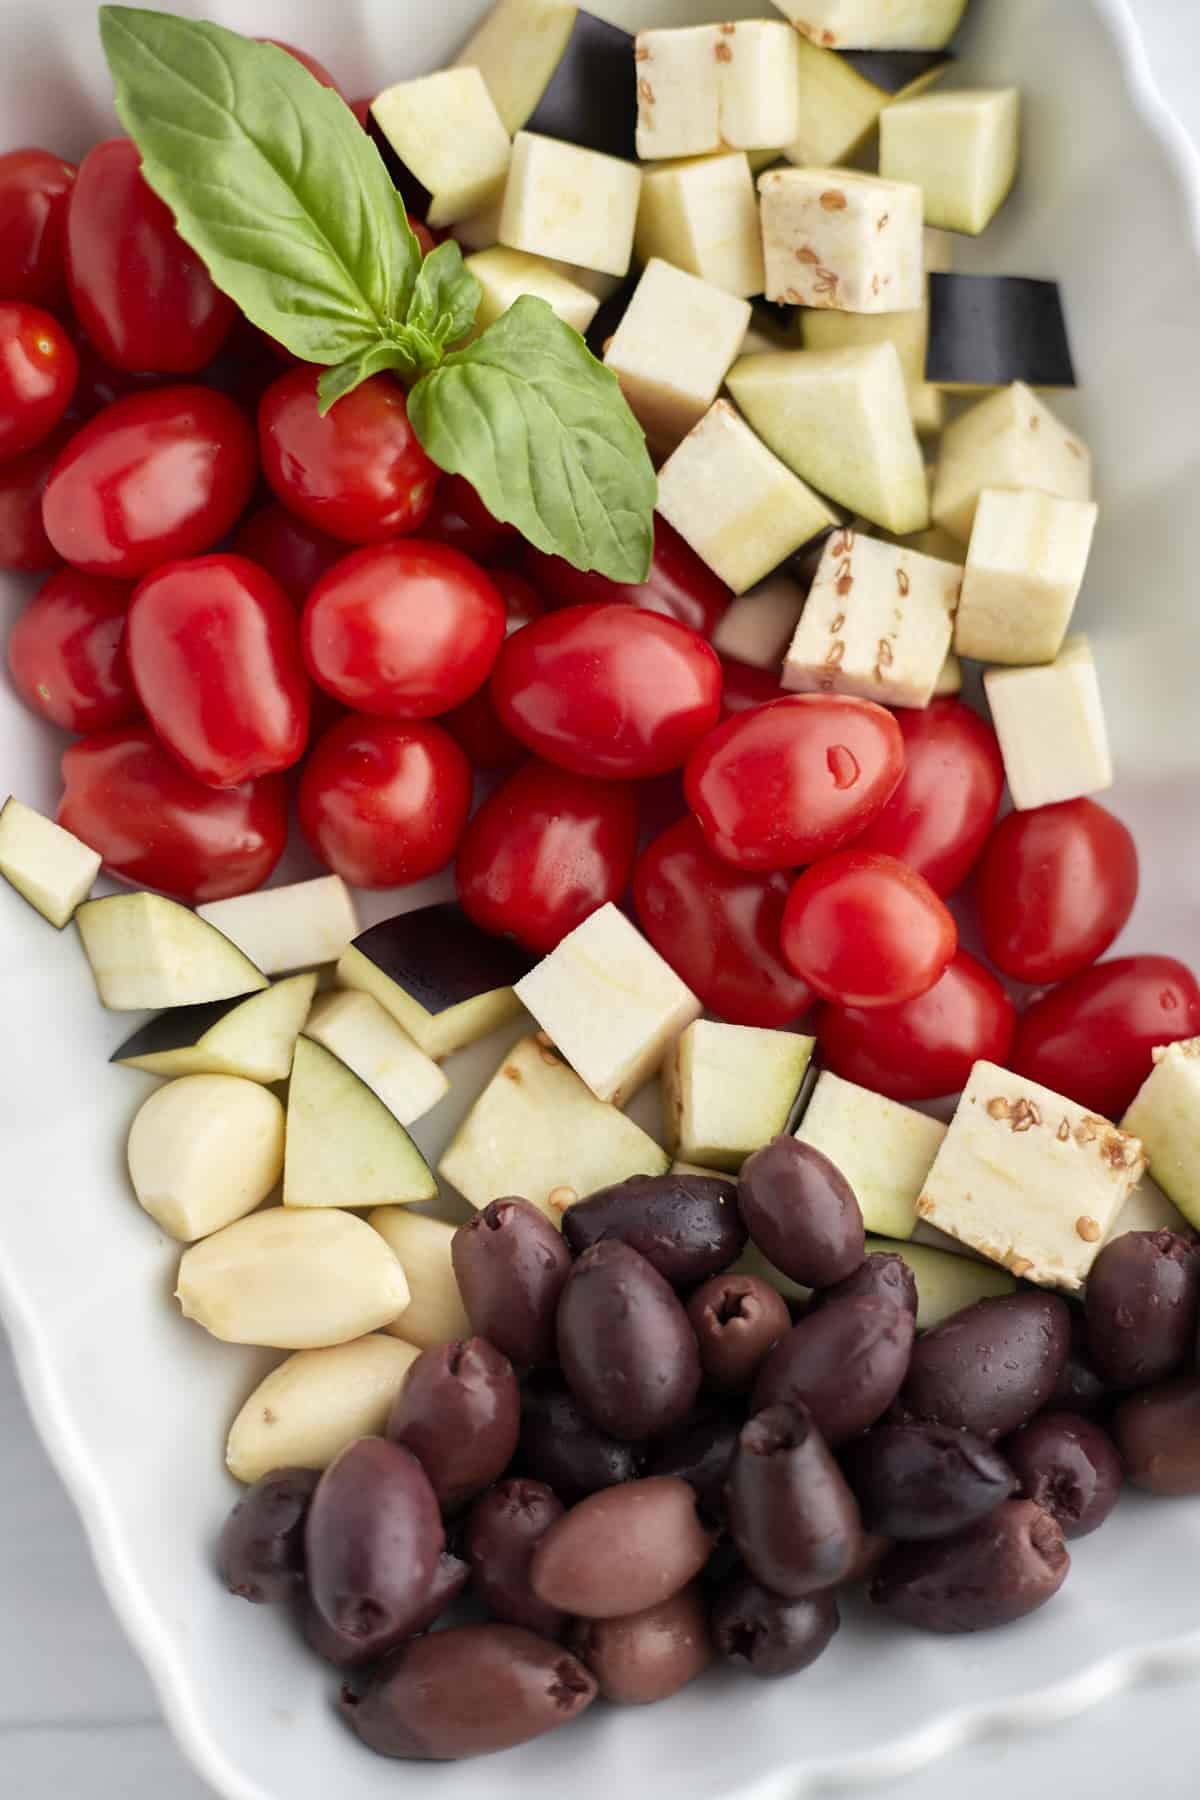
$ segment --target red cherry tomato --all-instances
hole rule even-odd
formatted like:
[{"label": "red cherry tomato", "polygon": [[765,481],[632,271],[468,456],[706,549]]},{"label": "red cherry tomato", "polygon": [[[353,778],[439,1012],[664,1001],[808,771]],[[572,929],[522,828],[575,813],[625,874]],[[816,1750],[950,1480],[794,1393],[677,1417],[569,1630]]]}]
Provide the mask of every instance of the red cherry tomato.
[{"label": "red cherry tomato", "polygon": [[501,720],[513,734],[544,759],[576,773],[619,779],[657,775],[679,766],[715,722],[719,711],[720,668],[716,656],[703,638],[670,620],[616,603],[567,608],[538,619],[510,638],[499,655],[491,691]]},{"label": "red cherry tomato", "polygon": [[[504,726],[496,712],[489,686],[484,685],[458,707],[441,717],[440,722],[461,746],[476,770],[495,771],[517,768],[530,753]],[[543,612],[543,605],[531,584],[513,571],[493,568],[487,571],[505,603],[509,634]]]},{"label": "red cherry tomato", "polygon": [[724,722],[695,750],[685,770],[685,792],[712,848],[729,862],[751,869],[787,869],[813,860],[858,837],[882,809],[898,785],[904,766],[903,740],[893,715],[872,702],[847,696],[811,694],[785,697]]},{"label": "red cherry tomato", "polygon": [[979,961],[960,948],[939,979],[925,994],[897,1006],[869,1008],[827,1005],[819,1012],[816,1030],[825,1066],[838,1076],[901,1102],[911,1103],[960,1092],[976,1060],[1005,1064],[1017,1021],[1013,1003],[995,976]]},{"label": "red cherry tomato", "polygon": [[71,438],[72,428],[65,424],[41,445],[0,465],[0,570],[41,571],[55,567],[62,560],[48,538],[44,525],[42,502],[49,476],[61,450]]},{"label": "red cherry tomato", "polygon": [[534,954],[547,955],[567,934],[605,903],[618,901],[627,887],[637,851],[639,824],[638,795],[630,783],[596,781],[533,760],[509,777],[488,799],[470,821],[460,846],[457,867],[458,895],[465,912],[482,929],[496,936],[511,937]]},{"label": "red cherry tomato", "polygon": [[523,570],[552,607],[605,602],[619,602],[669,617],[709,639],[733,596],[729,590],[696,555],[694,551],[664,519],[656,516],[653,560],[647,580],[640,584],[617,584],[595,571],[581,571],[561,558],[543,553],[529,545],[523,553]]},{"label": "red cherry tomato", "polygon": [[722,659],[722,683],[721,710],[722,720],[734,717],[755,707],[786,697],[786,691],[769,671],[729,659]]},{"label": "red cherry tomato", "polygon": [[843,1005],[869,1009],[896,1006],[928,992],[944,973],[957,949],[957,929],[952,915],[922,876],[894,858],[854,849],[828,856],[804,872],[792,888],[784,916],[781,941],[784,959],[821,997]]},{"label": "red cherry tomato", "polygon": [[83,733],[127,723],[141,714],[128,667],[125,648],[126,617],[132,590],[128,585],[66,569],[50,577],[16,620],[7,647],[8,666],[18,692],[33,711],[68,731]]},{"label": "red cherry tomato", "polygon": [[192,385],[159,388],[117,401],[82,428],[70,441],[54,465],[43,499],[43,519],[49,540],[66,560],[87,572],[126,579],[139,577],[164,562],[191,556],[212,548],[232,527],[250,498],[256,476],[253,432],[235,403],[212,389]]},{"label": "red cherry tomato", "polygon": [[75,166],[45,150],[25,147],[0,155],[0,300],[52,305],[61,301],[65,290],[64,249],[68,203],[77,173]]},{"label": "red cherry tomato", "polygon": [[1058,986],[1033,1004],[1019,1020],[1009,1065],[1022,1075],[1072,1099],[1105,1118],[1117,1122],[1152,1069],[1153,1048],[1200,1034],[1200,988],[1188,967],[1172,958],[1155,955],[1135,955],[1097,964]]},{"label": "red cherry tomato", "polygon": [[880,814],[856,842],[856,846],[896,857],[921,873],[939,895],[950,895],[961,885],[977,861],[996,818],[1004,784],[1004,771],[998,741],[990,725],[957,699],[935,700],[926,710],[901,709],[895,717],[905,744],[906,770],[898,788]]},{"label": "red cherry tomato", "polygon": [[298,802],[301,827],[314,852],[334,871],[356,887],[379,888],[410,884],[437,873],[453,859],[467,819],[472,797],[471,770],[461,749],[441,727],[429,721],[391,721],[349,716],[332,726],[317,743],[306,761],[300,782]]},{"label": "red cherry tomato", "polygon": [[673,825],[644,850],[633,875],[633,897],[638,920],[650,941],[709,1010],[731,1023],[772,1028],[784,1027],[805,1012],[814,999],[811,989],[785,966],[778,947],[790,882],[782,873],[751,874],[722,861],[709,848],[695,819],[685,817]]},{"label": "red cherry tomato", "polygon": [[255,40],[261,43],[270,44],[284,51],[309,72],[321,85],[334,91],[345,97],[343,91],[325,66],[314,57],[303,50],[285,41],[268,37],[262,37]]},{"label": "red cherry tomato", "polygon": [[[442,475],[430,517],[422,529],[422,535],[450,545],[476,560],[489,562],[522,542],[514,526],[497,521],[484,506],[475,489],[460,475]],[[427,228],[410,217],[410,222],[419,239],[429,236]],[[423,253],[429,253],[423,241]]]},{"label": "red cherry tomato", "polygon": [[304,652],[312,677],[347,706],[382,718],[434,717],[461,703],[488,679],[505,635],[505,608],[498,592],[483,570],[454,549],[422,539],[409,538],[356,551],[339,561],[313,588],[302,619]]},{"label": "red cherry tomato", "polygon": [[116,369],[106,361],[82,331],[77,326],[74,331],[73,340],[78,363],[78,378],[68,416],[79,423],[85,423],[116,400],[168,384],[170,378],[154,372],[134,372]]},{"label": "red cherry tomato", "polygon": [[304,666],[295,611],[280,585],[250,560],[231,555],[216,555],[163,565],[139,584],[130,606],[127,639],[129,665],[141,704],[163,743],[197,780],[224,789],[292,767],[306,748],[310,712],[310,688]]},{"label": "red cherry tomato", "polygon": [[1085,969],[1108,949],[1129,918],[1137,895],[1139,879],[1137,850],[1130,832],[1116,817],[1088,798],[1011,814],[994,831],[979,868],[976,889],[985,949],[998,968],[1016,979],[1037,984],[1057,983]]},{"label": "red cherry tomato", "polygon": [[62,757],[64,792],[57,821],[102,855],[106,869],[113,875],[192,904],[248,893],[263,884],[282,855],[287,839],[288,786],[282,776],[267,777],[232,789],[216,790],[200,784],[161,746],[149,724],[136,724],[87,736],[69,747]]},{"label": "red cherry tomato", "polygon": [[63,328],[46,311],[23,303],[0,304],[0,462],[41,444],[62,419],[71,402],[78,378],[78,356]]},{"label": "red cherry tomato", "polygon": [[336,403],[323,418],[318,411],[317,384],[321,371],[300,366],[280,378],[264,395],[259,409],[259,433],[263,472],[279,501],[302,518],[348,544],[369,544],[419,530],[432,509],[439,473],[420,446],[408,420],[404,390],[387,375],[374,376]]},{"label": "red cherry tomato", "polygon": [[302,608],[313,586],[346,552],[343,544],[291,514],[281,505],[273,502],[259,509],[243,523],[233,541],[233,552],[259,564],[278,582],[298,609]]},{"label": "red cherry tomato", "polygon": [[66,259],[71,301],[80,324],[102,356],[119,369],[177,374],[196,374],[217,355],[239,315],[232,301],[215,287],[202,260],[177,233],[170,210],[143,180],[139,150],[128,138],[113,138],[92,148],[80,166],[67,213]]}]

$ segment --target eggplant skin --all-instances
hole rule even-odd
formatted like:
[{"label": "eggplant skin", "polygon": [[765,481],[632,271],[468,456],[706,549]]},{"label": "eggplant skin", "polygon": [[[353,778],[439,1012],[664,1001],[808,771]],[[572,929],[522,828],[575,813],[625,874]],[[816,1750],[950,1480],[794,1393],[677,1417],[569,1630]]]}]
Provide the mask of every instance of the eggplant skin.
[{"label": "eggplant skin", "polygon": [[577,13],[568,43],[540,99],[523,128],[531,132],[630,161],[636,160],[637,95],[634,44],[631,34],[582,10]]},{"label": "eggplant skin", "polygon": [[441,904],[420,909],[380,922],[355,938],[351,946],[433,1016],[496,989],[512,986],[539,961],[510,942],[486,936],[454,904]]},{"label": "eggplant skin", "polygon": [[1077,384],[1059,286],[1056,282],[1023,277],[934,272],[929,278],[930,318],[925,380],[937,386],[966,389],[1004,387],[1017,380],[1035,388],[1071,388]]}]

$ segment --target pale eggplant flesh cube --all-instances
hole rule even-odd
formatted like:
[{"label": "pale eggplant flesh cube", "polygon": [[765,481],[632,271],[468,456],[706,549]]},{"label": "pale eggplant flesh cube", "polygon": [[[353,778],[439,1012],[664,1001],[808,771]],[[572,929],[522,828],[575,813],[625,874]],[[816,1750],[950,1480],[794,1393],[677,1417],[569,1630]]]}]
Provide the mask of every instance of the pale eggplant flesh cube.
[{"label": "pale eggplant flesh cube", "polygon": [[288,1079],[297,1038],[305,1022],[317,983],[316,974],[301,974],[273,983],[269,988],[243,999],[172,1008],[157,1015],[118,1047],[110,1061],[168,1078],[205,1073],[234,1075],[267,1083]]},{"label": "pale eggplant flesh cube", "polygon": [[422,197],[428,195],[422,214],[434,229],[481,212],[502,193],[511,153],[510,139],[479,69],[465,65],[395,84],[375,97],[370,114],[392,145],[401,165],[392,174],[409,210],[420,210]]},{"label": "pale eggplant flesh cube", "polygon": [[180,903],[150,892],[135,892],[86,901],[74,915],[102,1005],[113,1011],[134,1011],[222,1000],[266,989],[269,979],[223,934]]},{"label": "pale eggplant flesh cube", "polygon": [[581,9],[576,14],[570,37],[541,97],[522,127],[536,133],[627,160],[636,160],[637,97],[633,38],[628,32]]},{"label": "pale eggplant flesh cube", "polygon": [[895,51],[940,50],[951,41],[966,9],[967,0],[775,0],[781,10],[803,35],[825,48]]},{"label": "pale eggplant flesh cube", "polygon": [[361,1208],[429,1201],[437,1196],[435,1176],[403,1125],[375,1091],[336,1056],[315,1041],[302,1037],[297,1043],[288,1097],[282,1205],[288,1209]]},{"label": "pale eggplant flesh cube", "polygon": [[335,963],[360,928],[353,897],[341,877],[330,875],[219,900],[196,907],[198,916],[223,933],[266,974],[273,975]]},{"label": "pale eggplant flesh cube", "polygon": [[1071,388],[1077,384],[1058,282],[1015,276],[933,273],[929,279],[929,331],[925,370],[926,380],[939,387],[959,391],[1003,387],[1017,380],[1035,388]]},{"label": "pale eggplant flesh cube", "polygon": [[86,899],[101,868],[101,856],[55,822],[10,796],[0,808],[0,875],[47,921],[60,930],[70,922],[80,904]]}]

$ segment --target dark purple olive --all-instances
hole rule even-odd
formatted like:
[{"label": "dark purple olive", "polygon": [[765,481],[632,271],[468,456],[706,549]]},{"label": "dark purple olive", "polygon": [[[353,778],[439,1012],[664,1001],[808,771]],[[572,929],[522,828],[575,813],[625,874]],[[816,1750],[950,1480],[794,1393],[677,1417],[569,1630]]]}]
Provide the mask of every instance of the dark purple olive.
[{"label": "dark purple olive", "polygon": [[1104,1523],[1119,1499],[1123,1473],[1120,1456],[1109,1434],[1093,1420],[1063,1412],[1044,1412],[1004,1443],[1004,1453],[1020,1482],[1022,1493],[1056,1518],[1067,1540],[1085,1537]]},{"label": "dark purple olive", "polygon": [[743,1165],[738,1185],[738,1204],[749,1235],[768,1261],[793,1280],[809,1287],[823,1288],[845,1280],[864,1262],[865,1230],[860,1206],[849,1183],[831,1160],[813,1146],[785,1134],[752,1154]]},{"label": "dark purple olive", "polygon": [[1071,1344],[1060,1375],[1047,1404],[1053,1411],[1065,1411],[1098,1418],[1106,1417],[1118,1396],[1096,1371],[1087,1348],[1086,1322],[1080,1314],[1073,1312],[1071,1319]]},{"label": "dark purple olive", "polygon": [[304,1528],[312,1496],[319,1480],[319,1471],[284,1467],[266,1475],[244,1491],[227,1518],[218,1541],[217,1559],[220,1578],[230,1593],[256,1604],[287,1601],[303,1588],[305,1580]]},{"label": "dark purple olive", "polygon": [[792,1599],[834,1585],[845,1577],[860,1550],[862,1531],[857,1503],[807,1409],[775,1405],[757,1414],[743,1427],[728,1482],[726,1503],[729,1531],[751,1573],[773,1592]]},{"label": "dark purple olive", "polygon": [[882,1561],[894,1546],[894,1540],[886,1536],[864,1530],[859,1552],[843,1580],[843,1585],[854,1585],[863,1583],[872,1577]]},{"label": "dark purple olive", "polygon": [[811,1306],[815,1310],[834,1300],[848,1298],[874,1298],[888,1301],[909,1312],[915,1317],[918,1309],[918,1293],[916,1280],[911,1267],[902,1256],[891,1252],[872,1252],[849,1277],[814,1295]]},{"label": "dark purple olive", "polygon": [[706,1519],[718,1524],[724,1521],[724,1490],[744,1415],[713,1411],[687,1421],[654,1446],[649,1447],[645,1468],[646,1475],[676,1475],[687,1481],[696,1493],[701,1512]]},{"label": "dark purple olive", "polygon": [[974,1302],[917,1340],[899,1403],[910,1417],[970,1431],[990,1441],[1009,1435],[1044,1407],[1057,1386],[1070,1346],[1070,1311],[1061,1297],[1046,1293],[1024,1291]]},{"label": "dark purple olive", "polygon": [[635,1479],[641,1473],[642,1449],[600,1431],[583,1413],[573,1395],[555,1379],[547,1378],[525,1388],[517,1462],[522,1471],[551,1487],[568,1506],[591,1493]]},{"label": "dark purple olive", "polygon": [[530,1573],[535,1594],[562,1611],[589,1618],[612,1618],[643,1611],[672,1597],[701,1572],[713,1547],[713,1538],[698,1518],[694,1493],[687,1483],[677,1477],[654,1477],[604,1490],[579,1503],[548,1529],[535,1548]]},{"label": "dark purple olive", "polygon": [[602,1241],[617,1240],[637,1251],[674,1287],[691,1288],[732,1264],[745,1248],[746,1232],[739,1213],[734,1182],[717,1178],[680,1173],[657,1176],[638,1175],[592,1194],[569,1208],[563,1218],[563,1237],[577,1256]]},{"label": "dark purple olive", "polygon": [[462,1300],[473,1330],[520,1366],[535,1367],[555,1360],[555,1318],[559,1297],[571,1265],[571,1254],[562,1236],[546,1215],[524,1198],[496,1199],[457,1230],[452,1241],[452,1261]]},{"label": "dark purple olive", "polygon": [[982,1631],[1017,1620],[1037,1610],[1059,1591],[1071,1564],[1058,1521],[1030,1500],[1009,1500],[979,1521],[951,1537],[925,1543],[900,1545],[884,1559],[869,1590],[871,1599],[895,1617],[920,1629],[941,1633]]},{"label": "dark purple olive", "polygon": [[807,1668],[824,1652],[839,1628],[840,1618],[834,1592],[827,1589],[789,1600],[766,1589],[741,1567],[724,1581],[712,1601],[710,1627],[715,1647],[721,1657],[761,1679],[785,1676]]},{"label": "dark purple olive", "polygon": [[994,1446],[969,1433],[935,1424],[882,1422],[842,1451],[842,1469],[859,1503],[865,1529],[903,1541],[930,1539],[949,1535],[980,1518],[1014,1493],[1017,1484],[1012,1470]]},{"label": "dark purple olive", "polygon": [[1200,1376],[1188,1374],[1132,1395],[1120,1403],[1113,1420],[1113,1432],[1128,1480],[1144,1490],[1163,1496],[1200,1494]]},{"label": "dark purple olive", "polygon": [[437,1498],[421,1465],[408,1449],[380,1438],[362,1438],[344,1449],[322,1475],[311,1504],[305,1533],[310,1599],[323,1620],[343,1640],[361,1647],[364,1660],[378,1658],[422,1626],[444,1545],[444,1533]]},{"label": "dark purple olive", "polygon": [[342,1689],[341,1712],[365,1744],[382,1755],[406,1759],[449,1761],[493,1753],[525,1743],[579,1716],[596,1696],[594,1677],[564,1648],[518,1628],[494,1623],[457,1626],[413,1641],[391,1657],[361,1693]]},{"label": "dark purple olive", "polygon": [[1097,1256],[1088,1278],[1085,1306],[1089,1352],[1099,1374],[1114,1386],[1125,1389],[1154,1385],[1179,1372],[1194,1356],[1200,1298],[1200,1259],[1193,1244],[1168,1231],[1124,1233],[1106,1245]]},{"label": "dark purple olive", "polygon": [[564,1288],[557,1317],[557,1340],[562,1373],[584,1412],[604,1432],[635,1442],[663,1434],[687,1415],[699,1391],[702,1370],[695,1336],[683,1307],[668,1282],[646,1259],[624,1242],[615,1239],[599,1242],[579,1256]]},{"label": "dark purple olive", "polygon": [[498,1621],[523,1627],[549,1639],[559,1637],[566,1622],[565,1614],[534,1596],[530,1582],[530,1567],[534,1549],[545,1532],[565,1511],[563,1504],[547,1485],[533,1480],[508,1479],[478,1498],[469,1516],[464,1537],[464,1551],[471,1568],[475,1594]]},{"label": "dark purple olive", "polygon": [[904,1381],[913,1345],[914,1315],[883,1299],[854,1298],[825,1304],[800,1320],[772,1351],[760,1370],[753,1392],[752,1410],[756,1412],[777,1404],[806,1406],[812,1413],[817,1428],[827,1443],[836,1447],[867,1429],[889,1408]]},{"label": "dark purple olive", "polygon": [[505,1471],[517,1447],[520,1422],[520,1390],[510,1361],[484,1339],[478,1337],[426,1349],[413,1362],[391,1409],[387,1425],[388,1438],[409,1448],[422,1464],[444,1511],[456,1511]]},{"label": "dark purple olive", "polygon": [[[336,1667],[344,1671],[361,1669],[377,1659],[370,1650],[364,1651],[361,1641],[347,1636],[330,1625],[310,1602],[305,1606],[302,1616],[304,1634],[311,1648]],[[447,1551],[443,1551],[439,1559],[424,1607],[413,1617],[410,1635],[415,1636],[429,1629],[463,1593],[472,1574],[468,1564]]]},{"label": "dark purple olive", "polygon": [[704,1672],[714,1658],[706,1608],[701,1589],[693,1583],[659,1604],[634,1615],[604,1619],[576,1619],[567,1638],[568,1647],[595,1676],[601,1697],[616,1703],[644,1706],[670,1697]]},{"label": "dark purple olive", "polygon": [[728,1273],[712,1277],[691,1296],[686,1309],[697,1339],[704,1376],[710,1386],[724,1392],[748,1392],[766,1355],[791,1326],[791,1315],[781,1295],[766,1282],[752,1275]]}]

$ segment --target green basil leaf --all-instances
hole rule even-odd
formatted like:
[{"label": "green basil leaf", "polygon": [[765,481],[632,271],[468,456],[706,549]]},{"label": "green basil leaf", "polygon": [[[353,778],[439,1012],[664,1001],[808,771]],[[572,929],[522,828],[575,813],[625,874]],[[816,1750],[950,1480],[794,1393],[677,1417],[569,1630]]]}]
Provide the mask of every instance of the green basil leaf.
[{"label": "green basil leaf", "polygon": [[390,371],[405,375],[415,369],[434,368],[438,359],[436,348],[429,340],[426,354],[421,354],[421,346],[410,342],[382,340],[362,352],[324,371],[318,382],[319,411],[322,417],[340,400],[373,375]]},{"label": "green basil leaf", "polygon": [[464,337],[473,324],[481,299],[481,289],[477,278],[465,267],[460,245],[448,239],[426,256],[417,277],[407,316],[408,324],[430,333],[443,347]]},{"label": "green basil leaf", "polygon": [[644,581],[650,567],[657,482],[642,433],[613,375],[592,357],[580,336],[558,318],[543,299],[524,295],[474,342],[451,355],[410,391],[408,415],[426,452],[442,469],[465,476],[497,519],[515,524],[536,547],[625,584]]},{"label": "green basil leaf", "polygon": [[215,281],[253,322],[305,361],[332,364],[363,354],[405,316],[419,267],[420,251],[379,153],[340,96],[321,85],[289,54],[222,28],[152,11],[105,5],[101,10],[101,37],[115,82],[117,113],[141,152],[146,180],[172,210],[182,237],[200,254]]}]

